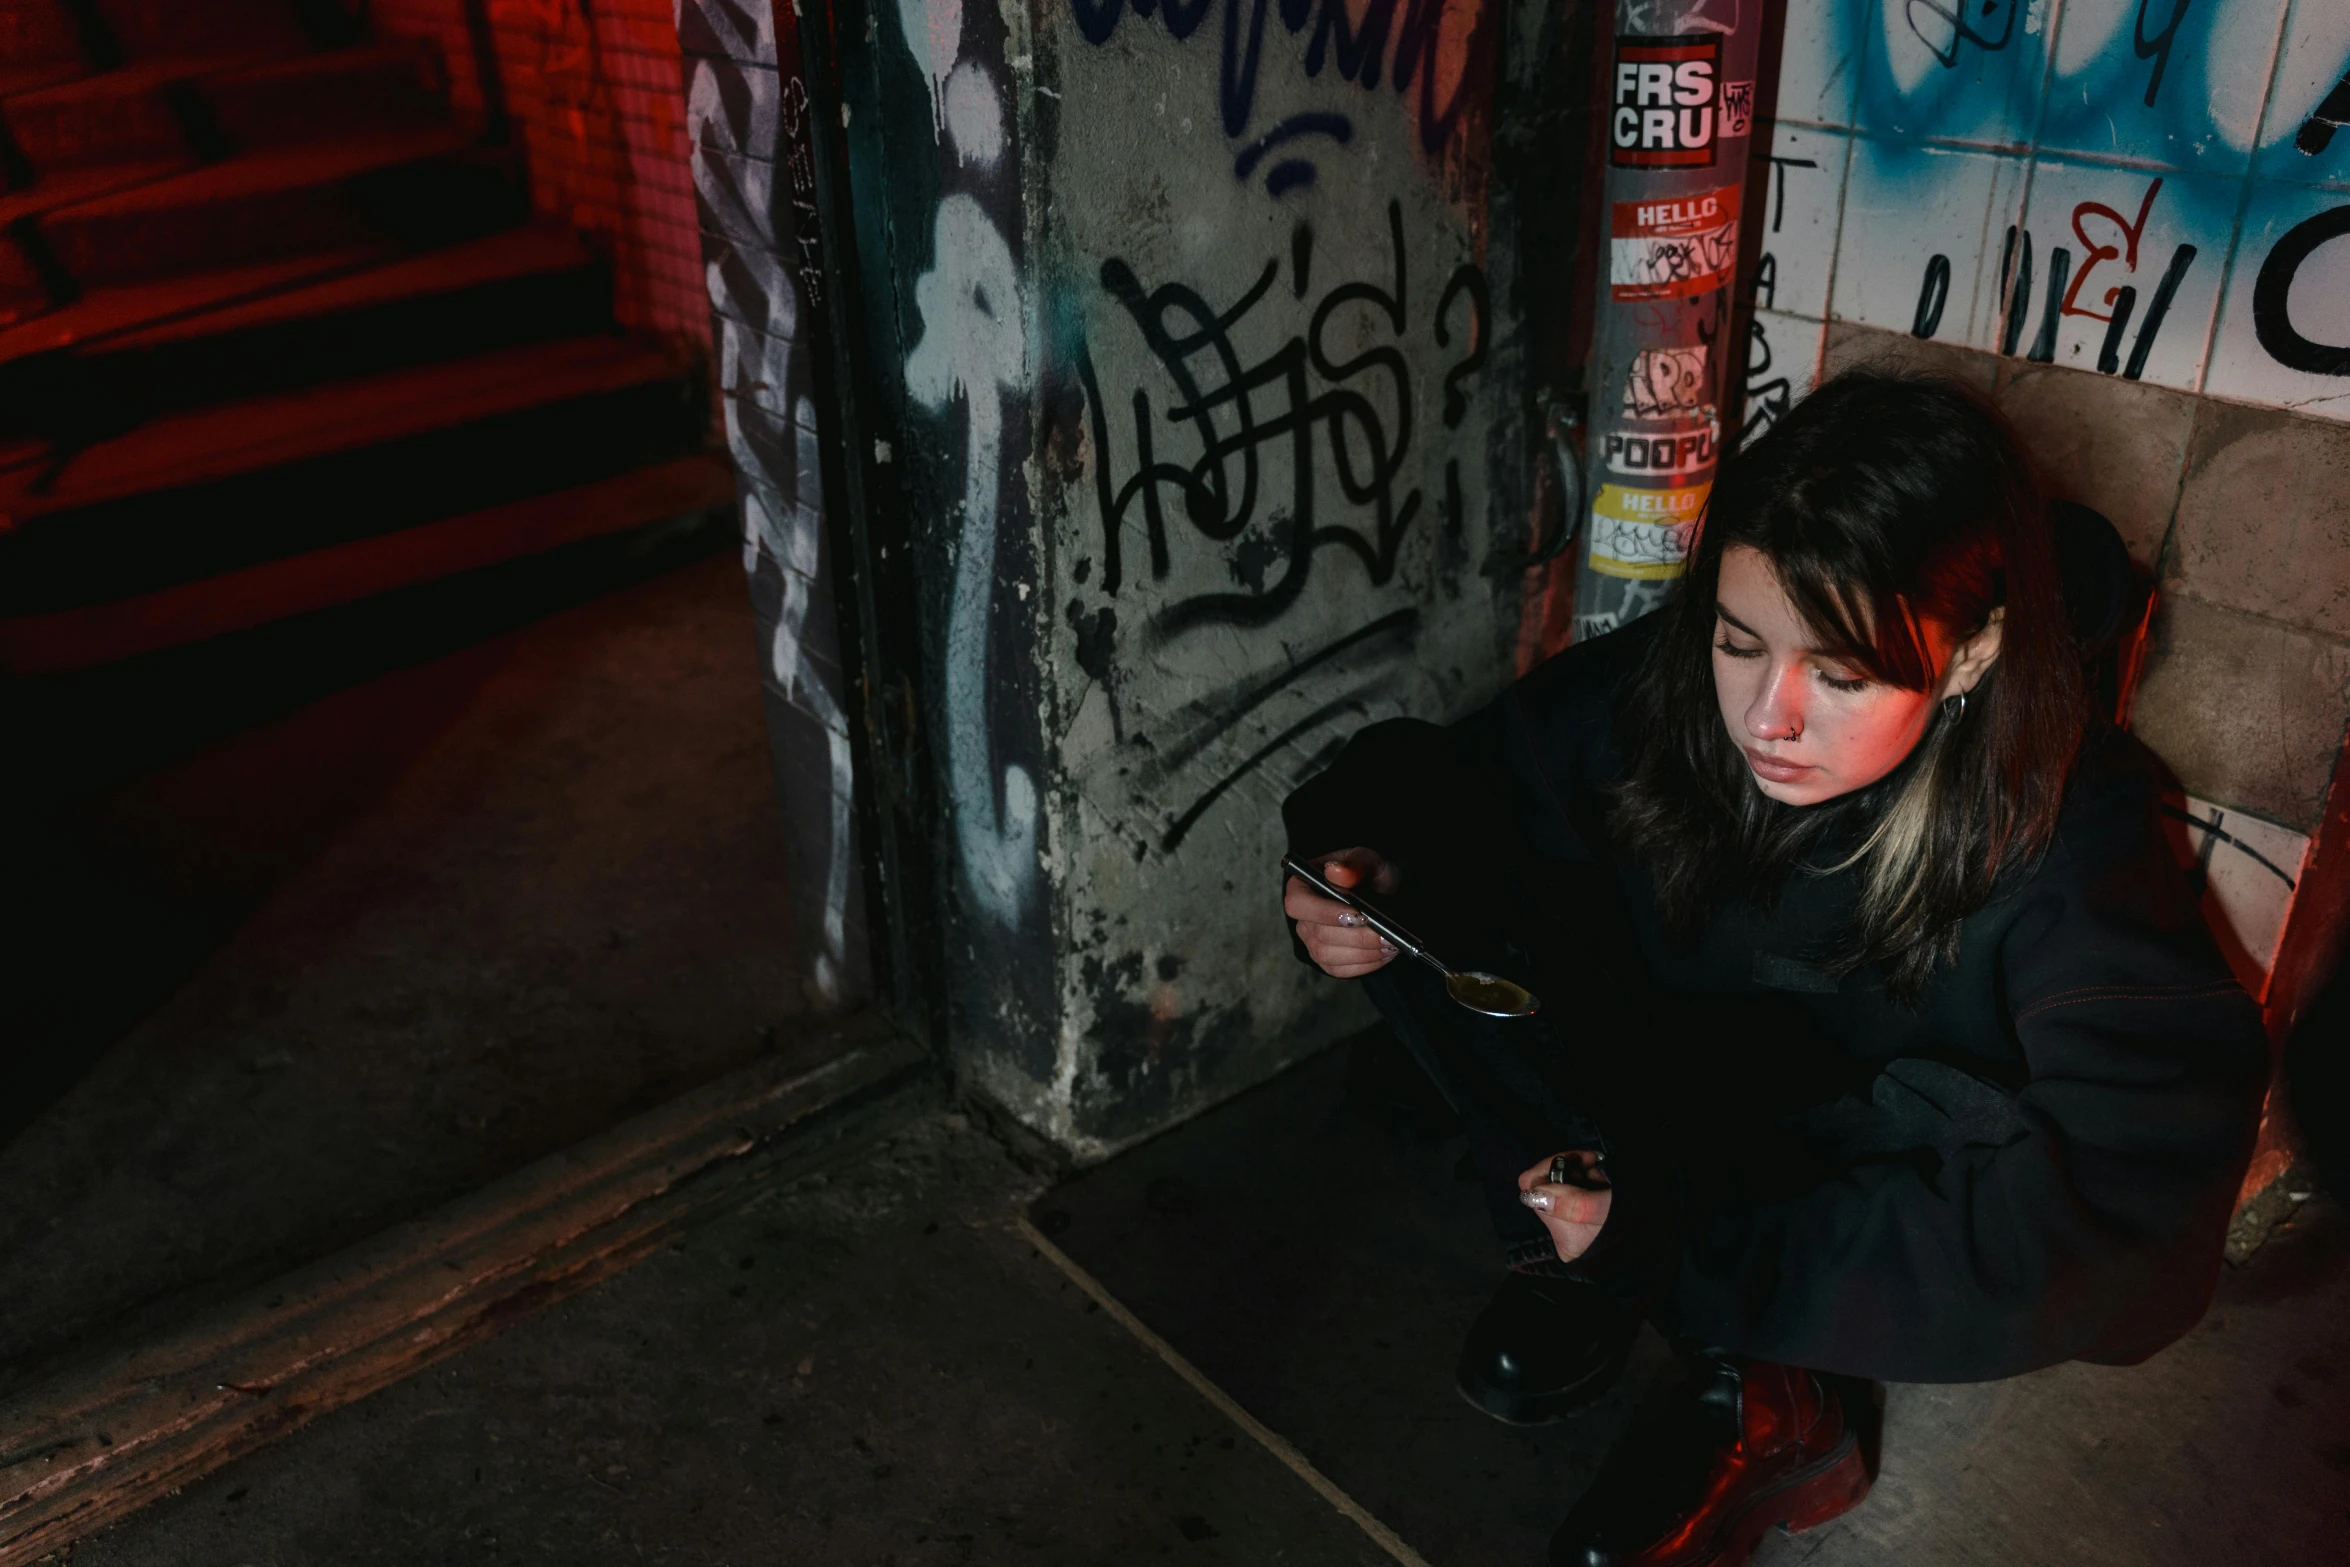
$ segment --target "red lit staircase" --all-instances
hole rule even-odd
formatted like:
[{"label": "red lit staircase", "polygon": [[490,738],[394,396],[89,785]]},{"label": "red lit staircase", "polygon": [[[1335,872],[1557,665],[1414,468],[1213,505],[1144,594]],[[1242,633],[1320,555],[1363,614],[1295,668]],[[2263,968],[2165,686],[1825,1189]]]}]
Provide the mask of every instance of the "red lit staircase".
[{"label": "red lit staircase", "polygon": [[614,326],[609,271],[572,232],[532,220],[517,159],[451,123],[435,58],[414,46],[365,40],[330,0],[0,0],[0,671],[32,675],[104,664],[720,505],[733,494],[730,470],[707,446],[706,392],[699,368]]}]

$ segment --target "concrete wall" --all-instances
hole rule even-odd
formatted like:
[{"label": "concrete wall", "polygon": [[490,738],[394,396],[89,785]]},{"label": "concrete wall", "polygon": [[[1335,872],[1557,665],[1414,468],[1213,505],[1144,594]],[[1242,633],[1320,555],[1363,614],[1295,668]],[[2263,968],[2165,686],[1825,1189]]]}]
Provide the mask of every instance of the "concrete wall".
[{"label": "concrete wall", "polygon": [[1826,370],[1875,359],[1937,365],[1981,385],[2012,414],[2058,490],[2106,511],[2162,590],[2132,722],[2186,786],[2180,846],[2207,874],[2214,923],[2247,982],[2286,1027],[2300,996],[2292,956],[2318,963],[2340,933],[2296,925],[2297,889],[2350,876],[2322,832],[2350,718],[2350,236],[2350,84],[2350,7],[2337,0],[2206,0],[2193,6],[2082,0],[1946,8],[1897,0],[1833,0],[1789,8],[1746,388],[1750,437]]},{"label": "concrete wall", "polygon": [[[1448,718],[1490,695],[1510,673],[1530,495],[1514,209],[1492,187],[1494,109],[1513,42],[1529,83],[1558,58],[1558,19],[1488,0],[1376,5],[1043,0],[993,11],[951,0],[883,0],[853,80],[850,128],[869,316],[903,356],[876,369],[894,435],[888,456],[919,564],[932,753],[951,837],[941,845],[953,1031],[970,1077],[1067,1148],[1098,1155],[1249,1084],[1364,1020],[1359,1003],[1294,963],[1278,908],[1279,798],[1365,722],[1402,713]],[[1558,199],[1577,199],[1572,169],[1551,171]]]}]

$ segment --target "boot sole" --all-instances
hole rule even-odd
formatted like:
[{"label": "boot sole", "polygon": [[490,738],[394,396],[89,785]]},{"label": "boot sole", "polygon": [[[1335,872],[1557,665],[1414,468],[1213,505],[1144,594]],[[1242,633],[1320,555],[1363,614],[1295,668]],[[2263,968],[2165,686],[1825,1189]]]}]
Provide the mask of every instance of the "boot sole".
[{"label": "boot sole", "polygon": [[1456,1374],[1455,1388],[1472,1407],[1500,1423],[1522,1427],[1546,1425],[1563,1420],[1603,1396],[1621,1376],[1637,1335],[1632,1335],[1606,1361],[1575,1382],[1561,1388],[1531,1394],[1508,1391]]},{"label": "boot sole", "polygon": [[1860,1504],[1872,1485],[1855,1435],[1848,1430],[1840,1443],[1825,1456],[1786,1478],[1774,1489],[1757,1495],[1727,1524],[1717,1553],[1692,1567],[1743,1567],[1763,1535],[1774,1525],[1793,1535],[1824,1525]]}]

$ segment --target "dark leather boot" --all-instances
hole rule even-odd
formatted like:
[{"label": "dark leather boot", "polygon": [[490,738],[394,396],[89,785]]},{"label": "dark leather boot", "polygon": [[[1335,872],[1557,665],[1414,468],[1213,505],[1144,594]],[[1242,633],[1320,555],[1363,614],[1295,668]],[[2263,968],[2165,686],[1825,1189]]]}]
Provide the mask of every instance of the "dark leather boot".
[{"label": "dark leather boot", "polygon": [[1739,1567],[1762,1535],[1775,1524],[1795,1533],[1824,1523],[1857,1505],[1871,1484],[1857,1443],[1836,1392],[1813,1373],[1798,1368],[1707,1352],[1688,1359],[1685,1377],[1646,1403],[1550,1544],[1550,1567]]},{"label": "dark leather boot", "polygon": [[1621,1373],[1640,1323],[1591,1284],[1512,1273],[1468,1331],[1456,1372],[1457,1386],[1470,1404],[1504,1423],[1529,1426],[1556,1420],[1605,1393]]}]

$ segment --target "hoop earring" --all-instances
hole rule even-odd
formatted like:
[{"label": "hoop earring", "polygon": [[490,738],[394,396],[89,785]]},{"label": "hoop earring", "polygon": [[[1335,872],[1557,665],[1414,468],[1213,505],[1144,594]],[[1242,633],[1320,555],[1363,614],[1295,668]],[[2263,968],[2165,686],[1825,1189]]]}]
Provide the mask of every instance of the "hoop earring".
[{"label": "hoop earring", "polygon": [[1967,693],[1961,691],[1946,699],[1942,704],[1944,715],[1949,722],[1954,725],[1964,720],[1967,706]]}]

